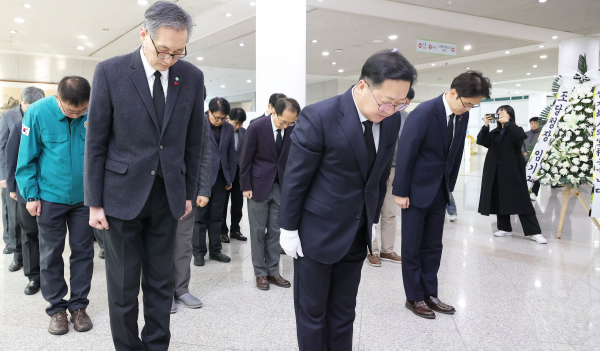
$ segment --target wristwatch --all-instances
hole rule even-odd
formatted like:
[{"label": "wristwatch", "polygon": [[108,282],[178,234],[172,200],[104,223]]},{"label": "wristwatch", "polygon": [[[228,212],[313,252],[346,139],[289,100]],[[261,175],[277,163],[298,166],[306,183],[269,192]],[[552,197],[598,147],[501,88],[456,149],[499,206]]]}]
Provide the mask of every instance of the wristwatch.
[{"label": "wristwatch", "polygon": [[34,197],[36,198],[28,198],[27,201],[30,202],[34,202],[40,200],[40,198],[38,197]]}]

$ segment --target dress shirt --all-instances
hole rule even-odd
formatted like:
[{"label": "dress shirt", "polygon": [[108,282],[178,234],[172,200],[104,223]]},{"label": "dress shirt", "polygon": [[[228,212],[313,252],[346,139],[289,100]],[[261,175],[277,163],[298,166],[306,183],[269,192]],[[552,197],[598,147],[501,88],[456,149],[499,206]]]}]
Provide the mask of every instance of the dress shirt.
[{"label": "dress shirt", "polygon": [[[372,133],[373,131],[373,136],[375,144],[376,151],[378,151],[380,132],[380,123],[373,122]],[[358,114],[363,132],[364,135],[365,128],[363,122],[368,121],[363,115],[359,109],[356,103],[356,101],[354,97],[354,89],[352,94],[353,98]]]},{"label": "dress shirt", "polygon": [[234,132],[235,148],[236,152],[238,150],[239,136],[239,130]]},{"label": "dress shirt", "polygon": [[[444,93],[443,97],[443,101],[445,109],[447,121],[447,124],[445,125],[448,125],[450,119],[450,115],[454,114],[453,113],[446,99],[446,94],[448,93]],[[456,117],[458,117],[459,116],[455,116],[454,124],[453,129],[453,135],[454,135],[456,128],[455,129],[456,123]]]},{"label": "dress shirt", "polygon": [[[273,119],[274,119],[273,115],[272,115],[268,117],[270,118],[273,130],[274,137],[274,141],[276,142],[277,136],[277,132],[278,128],[275,125]],[[282,130],[282,139],[284,135],[284,130]]]},{"label": "dress shirt", "polygon": [[[151,96],[153,97],[153,89],[155,77],[154,74],[157,70],[151,67],[145,56],[143,52],[143,47],[140,51],[142,61],[144,69],[148,82]],[[161,74],[161,82],[164,92],[165,98],[165,102],[167,97],[168,84],[169,74],[169,68],[165,71],[159,71]]]}]

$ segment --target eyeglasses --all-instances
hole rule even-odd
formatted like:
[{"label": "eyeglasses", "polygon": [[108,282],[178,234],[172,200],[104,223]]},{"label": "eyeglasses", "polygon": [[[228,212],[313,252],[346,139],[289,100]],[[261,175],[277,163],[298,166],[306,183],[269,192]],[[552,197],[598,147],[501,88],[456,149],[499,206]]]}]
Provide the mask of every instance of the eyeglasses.
[{"label": "eyeglasses", "polygon": [[161,59],[166,59],[169,57],[173,57],[174,60],[178,60],[182,59],[187,56],[187,47],[184,47],[184,54],[174,54],[159,52],[153,40],[150,36],[149,34],[148,34],[154,47],[157,54],[157,57]]},{"label": "eyeglasses", "polygon": [[292,122],[282,121],[278,115],[276,115],[279,122],[282,127],[290,126],[288,127],[295,126],[296,122]]},{"label": "eyeglasses", "polygon": [[223,117],[215,117],[215,116],[211,114],[211,115],[216,122],[223,121],[227,121],[228,117],[227,116]]},{"label": "eyeglasses", "polygon": [[385,111],[393,107],[394,107],[395,111],[398,112],[404,110],[409,104],[406,102],[396,105],[389,103],[380,104],[377,100],[368,83],[365,81],[367,85],[369,90],[374,98],[379,107],[378,106],[379,111]]},{"label": "eyeglasses", "polygon": [[480,107],[480,104],[465,106],[464,102],[463,102],[461,97],[459,96],[458,96],[460,100],[463,105],[464,108],[470,108],[468,109],[476,108]]},{"label": "eyeglasses", "polygon": [[69,110],[64,108],[63,103],[62,105],[62,101],[59,97],[59,102],[63,111],[66,116],[73,115],[77,115],[78,117],[86,113],[87,113],[88,109],[87,107],[84,109],[76,111]]}]

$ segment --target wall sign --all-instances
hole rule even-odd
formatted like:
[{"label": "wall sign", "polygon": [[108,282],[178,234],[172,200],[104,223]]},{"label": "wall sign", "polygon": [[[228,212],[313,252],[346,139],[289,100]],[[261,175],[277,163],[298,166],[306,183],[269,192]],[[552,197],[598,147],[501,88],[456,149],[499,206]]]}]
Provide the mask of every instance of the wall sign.
[{"label": "wall sign", "polygon": [[441,55],[452,56],[457,56],[457,49],[456,44],[421,39],[417,39],[417,52],[421,52]]}]

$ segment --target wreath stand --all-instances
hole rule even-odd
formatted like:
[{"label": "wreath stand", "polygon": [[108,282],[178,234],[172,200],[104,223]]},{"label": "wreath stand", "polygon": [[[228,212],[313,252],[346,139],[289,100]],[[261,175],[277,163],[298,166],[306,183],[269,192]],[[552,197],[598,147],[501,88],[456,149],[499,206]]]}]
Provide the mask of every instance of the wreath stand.
[{"label": "wreath stand", "polygon": [[[561,210],[558,227],[557,238],[561,239],[564,222],[567,208],[570,197],[574,196],[578,198],[585,209],[589,214],[590,209],[588,205],[578,190],[576,186],[567,185],[562,193],[563,195],[563,201],[561,206]],[[599,231],[600,229],[600,224],[596,218],[592,217],[592,220],[596,226]]]}]

